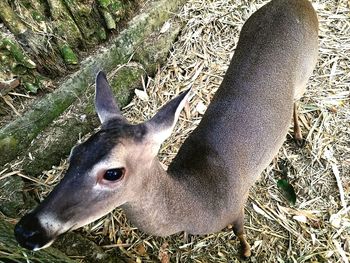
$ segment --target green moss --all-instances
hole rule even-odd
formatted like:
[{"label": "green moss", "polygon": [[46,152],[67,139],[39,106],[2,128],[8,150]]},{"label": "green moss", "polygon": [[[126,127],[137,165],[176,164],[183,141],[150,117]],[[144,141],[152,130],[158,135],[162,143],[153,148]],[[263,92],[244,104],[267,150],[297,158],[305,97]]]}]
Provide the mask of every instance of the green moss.
[{"label": "green moss", "polygon": [[73,48],[80,46],[84,41],[81,33],[77,25],[74,21],[69,12],[69,11],[61,1],[57,0],[49,0],[50,5],[50,9],[52,20],[50,23],[52,28],[54,28],[54,33],[58,36],[57,41],[58,47],[66,43]]},{"label": "green moss", "polygon": [[96,114],[95,107],[92,103],[90,104],[88,104],[85,109],[84,112],[85,113],[89,115],[91,115]]},{"label": "green moss", "polygon": [[109,7],[110,11],[114,12],[114,13],[118,12],[124,8],[124,6],[122,2],[117,0],[114,0]]},{"label": "green moss", "polygon": [[107,28],[110,29],[116,29],[116,25],[115,21],[113,17],[108,11],[105,10],[101,13],[103,13],[104,19],[106,23]]},{"label": "green moss", "polygon": [[32,17],[36,22],[40,22],[45,20],[45,19],[39,12],[35,11],[32,12]]},{"label": "green moss", "polygon": [[0,138],[0,150],[1,152],[5,152],[9,151],[18,144],[18,142],[15,137],[11,136],[7,136],[9,137]]},{"label": "green moss", "polygon": [[9,57],[9,52],[5,50],[0,50],[0,63],[1,71],[4,71],[5,69],[5,64],[8,65],[9,65],[11,61]]},{"label": "green moss", "polygon": [[[52,22],[53,26],[55,29],[55,34],[60,37],[64,38],[66,43],[74,48],[80,46],[84,41],[79,29],[76,25],[73,20],[61,18],[59,21],[54,21]],[[60,46],[62,41],[58,40],[58,41],[57,41]]]},{"label": "green moss", "polygon": [[99,34],[95,34],[104,26],[100,23],[101,18],[99,13],[95,10],[91,4],[86,4],[86,0],[63,0],[66,7],[69,11],[81,33],[85,41],[88,46],[92,46],[102,41],[98,38]]},{"label": "green moss", "polygon": [[63,45],[60,49],[61,54],[66,64],[74,65],[78,64],[78,58],[77,56],[71,48],[66,44],[67,45]]},{"label": "green moss", "polygon": [[38,88],[42,86],[40,82],[40,75],[36,71],[36,66],[32,60],[28,57],[23,49],[19,45],[16,41],[3,36],[2,36],[0,32],[0,78],[4,80],[9,80],[13,79],[13,75],[18,76],[22,85],[30,92],[35,93]]},{"label": "green moss", "polygon": [[98,2],[101,7],[106,8],[111,4],[111,0],[98,0]]},{"label": "green moss", "polygon": [[32,69],[36,68],[36,64],[27,56],[19,45],[10,39],[6,38],[3,38],[0,42],[0,49],[4,49],[9,51],[16,61],[18,63],[28,68]]},{"label": "green moss", "polygon": [[35,72],[26,72],[29,74],[26,74],[20,75],[22,85],[25,87],[28,92],[34,93],[38,92],[36,91],[43,86],[42,81],[47,80]]},{"label": "green moss", "polygon": [[87,82],[86,78],[82,78],[80,81],[70,82],[73,87],[68,91],[60,89],[53,93],[46,95],[45,99],[42,100],[33,105],[31,111],[27,111],[23,116],[18,118],[4,127],[0,129],[0,163],[3,164],[10,161],[14,158],[21,152],[28,147],[30,143],[38,134],[45,127],[63,112],[77,97],[81,91],[87,86]]},{"label": "green moss", "polygon": [[134,60],[142,64],[147,71],[148,74],[151,75],[155,74],[159,64],[160,65],[163,64],[170,50],[173,43],[180,32],[181,26],[180,24],[172,24],[172,28],[166,32],[161,35],[156,38],[158,38],[156,42],[154,40],[154,36],[150,35],[142,44],[143,48],[138,48],[134,55]]},{"label": "green moss", "polygon": [[116,22],[120,21],[125,15],[131,7],[130,3],[127,5],[118,0],[99,0],[100,11],[101,11],[103,17],[105,22],[108,29],[115,29],[116,27]]},{"label": "green moss", "polygon": [[26,27],[11,8],[11,7],[8,2],[9,1],[0,1],[0,19],[7,27],[10,31],[16,35],[24,33],[27,29]]},{"label": "green moss", "polygon": [[24,185],[24,184],[21,178],[17,176],[12,176],[4,178],[0,181],[0,212],[7,216],[15,218],[18,214],[21,209],[23,208],[24,204],[22,197],[22,189]]},{"label": "green moss", "polygon": [[16,75],[18,76],[19,75],[23,75],[27,73],[27,68],[22,65],[18,64],[13,64],[12,72]]},{"label": "green moss", "polygon": [[141,82],[141,76],[145,76],[145,71],[140,67],[122,67],[117,73],[111,80],[110,83],[114,94],[118,101],[119,105],[126,105],[130,100],[132,94],[130,91],[135,89]]},{"label": "green moss", "polygon": [[101,40],[106,40],[107,38],[107,34],[106,30],[102,27],[98,29],[96,33],[97,33],[98,38]]},{"label": "green moss", "polygon": [[37,93],[37,91],[39,88],[38,86],[34,85],[33,84],[28,82],[24,82],[23,85],[26,89],[28,91],[32,93]]},{"label": "green moss", "polygon": [[[79,134],[86,134],[99,124],[93,121],[91,117],[87,116],[83,121],[73,116],[68,118],[63,122],[58,122],[53,124],[45,131],[45,135],[39,140],[34,140],[28,150],[33,156],[33,160],[25,159],[22,168],[27,174],[34,176],[40,175],[42,171],[50,168],[52,164],[58,164],[63,156],[67,156],[72,146],[76,143],[79,138]],[[92,114],[95,118],[95,113]]]}]

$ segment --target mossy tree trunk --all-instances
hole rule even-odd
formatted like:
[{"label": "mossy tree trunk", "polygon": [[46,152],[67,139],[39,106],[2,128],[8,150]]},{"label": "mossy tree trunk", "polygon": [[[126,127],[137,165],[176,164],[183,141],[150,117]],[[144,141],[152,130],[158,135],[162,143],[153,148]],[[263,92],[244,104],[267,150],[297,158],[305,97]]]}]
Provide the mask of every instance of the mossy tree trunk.
[{"label": "mossy tree trunk", "polygon": [[[142,1],[116,0],[80,0],[76,1],[70,0],[18,0],[14,1],[2,0],[0,4],[0,22],[3,22],[6,28],[0,28],[0,77],[0,82],[12,80],[13,76],[18,76],[22,83],[31,93],[42,86],[42,76],[51,78],[59,77],[78,67],[82,51],[86,52],[91,48],[104,41],[117,30],[121,28],[126,20],[137,10]],[[8,52],[6,44],[1,43],[5,41],[16,47],[15,52]],[[24,64],[17,60],[20,56],[33,63]]]}]

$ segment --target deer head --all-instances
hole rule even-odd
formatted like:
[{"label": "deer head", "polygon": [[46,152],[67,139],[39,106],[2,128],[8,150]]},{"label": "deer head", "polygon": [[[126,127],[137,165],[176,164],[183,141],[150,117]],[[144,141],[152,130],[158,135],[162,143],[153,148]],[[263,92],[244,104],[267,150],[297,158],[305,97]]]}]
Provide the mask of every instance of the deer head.
[{"label": "deer head", "polygon": [[104,72],[98,72],[96,79],[95,107],[102,125],[101,130],[94,134],[86,141],[74,147],[69,157],[69,167],[64,177],[44,201],[33,211],[24,216],[15,227],[15,237],[23,247],[33,250],[37,250],[48,246],[61,234],[70,230],[76,229],[93,221],[107,214],[117,207],[133,200],[142,189],[152,171],[152,165],[157,161],[157,153],[163,141],[169,137],[178,119],[180,113],[189,96],[189,89],[163,106],[154,117],[143,123],[132,125],[122,115],[115,101]]}]

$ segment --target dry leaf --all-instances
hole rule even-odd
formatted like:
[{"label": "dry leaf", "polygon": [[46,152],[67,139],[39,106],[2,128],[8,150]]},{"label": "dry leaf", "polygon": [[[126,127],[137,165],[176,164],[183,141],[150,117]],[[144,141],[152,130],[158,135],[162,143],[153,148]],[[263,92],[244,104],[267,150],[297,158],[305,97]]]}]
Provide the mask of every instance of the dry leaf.
[{"label": "dry leaf", "polygon": [[191,116],[191,113],[189,101],[186,101],[184,106],[185,116],[186,114],[186,119],[187,119],[189,120]]},{"label": "dry leaf", "polygon": [[329,220],[332,226],[336,228],[340,228],[341,222],[341,217],[337,214],[333,214],[331,215]]},{"label": "dry leaf", "polygon": [[264,240],[255,240],[253,246],[252,245],[251,250],[254,250],[262,245],[263,241]]},{"label": "dry leaf", "polygon": [[303,215],[295,215],[297,216],[293,216],[293,220],[294,219],[298,221],[303,223],[307,223],[307,217]]},{"label": "dry leaf", "polygon": [[349,260],[345,252],[342,247],[338,241],[334,239],[333,242],[338,252],[341,256],[342,258],[344,263],[349,263]]},{"label": "dry leaf", "polygon": [[252,205],[254,210],[258,213],[271,220],[273,220],[273,218],[271,217],[264,211],[259,207],[253,203]]},{"label": "dry leaf", "polygon": [[162,34],[166,32],[170,29],[171,23],[168,21],[166,21],[163,25],[161,29],[160,30],[161,35]]},{"label": "dry leaf", "polygon": [[163,243],[159,251],[158,259],[159,259],[161,263],[168,263],[170,262],[170,258],[168,254],[168,250],[167,249],[169,244],[166,242],[164,243]]},{"label": "dry leaf", "polygon": [[143,256],[147,255],[147,251],[144,245],[142,244],[144,243],[140,243],[140,244],[136,246],[136,250],[137,254],[141,255],[139,256]]},{"label": "dry leaf", "polygon": [[198,101],[200,102],[196,105],[196,110],[199,114],[203,115],[205,112],[207,108],[202,101]]},{"label": "dry leaf", "polygon": [[135,90],[135,94],[137,97],[143,101],[147,102],[149,100],[149,96],[147,94],[144,90],[136,89]]},{"label": "dry leaf", "polygon": [[311,234],[312,244],[315,245],[316,243],[316,239],[317,241],[316,237],[317,236],[313,233]]}]

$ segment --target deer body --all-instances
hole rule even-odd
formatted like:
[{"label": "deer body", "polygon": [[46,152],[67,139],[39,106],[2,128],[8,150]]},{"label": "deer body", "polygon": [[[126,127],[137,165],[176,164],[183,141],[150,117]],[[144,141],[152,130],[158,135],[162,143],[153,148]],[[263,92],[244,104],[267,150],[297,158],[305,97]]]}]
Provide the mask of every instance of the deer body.
[{"label": "deer body", "polygon": [[158,164],[152,167],[149,181],[157,185],[151,185],[144,193],[155,192],[151,199],[138,205],[127,204],[124,209],[130,219],[147,232],[164,236],[184,230],[192,234],[204,234],[218,231],[237,220],[245,203],[249,188],[253,184],[277,153],[284,141],[290,124],[294,100],[299,98],[304,91],[306,83],[315,65],[317,57],[317,38],[318,24],[316,15],[308,1],[285,1],[274,1],[260,9],[246,23],[242,29],[238,45],[231,63],[221,85],[197,128],[184,143],[169,168],[166,174]]},{"label": "deer body", "polygon": [[[142,230],[150,234],[164,236],[183,231],[193,234],[205,234],[219,231],[229,224],[233,224],[234,230],[243,245],[243,255],[250,256],[249,246],[243,236],[244,207],[250,187],[276,154],[285,139],[292,115],[294,100],[302,96],[307,81],[315,65],[317,56],[318,28],[317,15],[307,0],[273,0],[253,14],[243,26],[237,48],[221,85],[209,106],[199,125],[185,141],[167,171],[162,168],[156,156],[161,143],[170,133],[188,96],[188,91],[168,103],[150,121],[132,126],[122,117],[113,99],[105,76],[100,73],[96,80],[96,108],[102,124],[102,130],[72,151],[70,168],[61,183],[37,209],[23,218],[16,227],[16,237],[23,246],[33,249],[44,247],[59,234],[86,224],[102,216],[118,206],[122,207],[131,221]],[[35,246],[25,238],[23,232],[27,233],[38,227],[46,234]],[[80,186],[89,196],[85,206],[79,200]],[[77,197],[64,197],[69,190],[77,191]],[[61,214],[69,209],[69,217]],[[50,224],[53,217],[57,225]],[[34,218],[35,223],[27,223]],[[53,207],[61,212],[52,211]],[[82,187],[78,180],[83,180]]]}]

